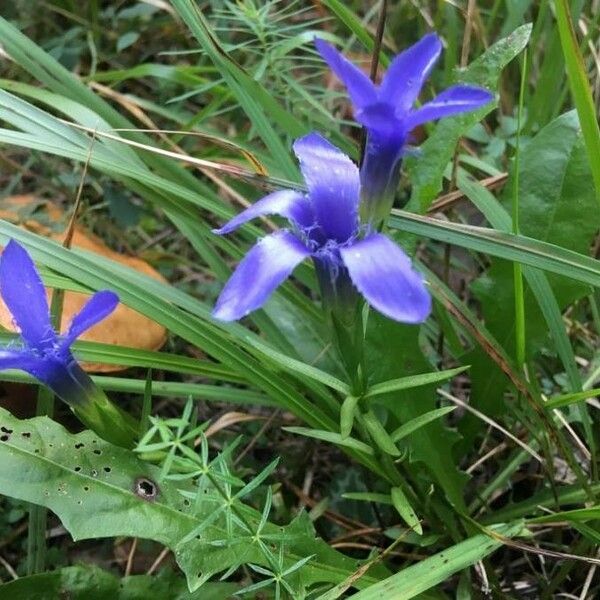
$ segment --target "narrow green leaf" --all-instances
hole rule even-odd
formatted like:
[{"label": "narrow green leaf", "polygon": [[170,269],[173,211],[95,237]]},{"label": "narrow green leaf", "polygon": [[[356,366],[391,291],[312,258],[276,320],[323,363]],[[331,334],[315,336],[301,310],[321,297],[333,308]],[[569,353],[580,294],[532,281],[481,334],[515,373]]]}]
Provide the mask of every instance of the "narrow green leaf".
[{"label": "narrow green leaf", "polygon": [[246,340],[251,347],[259,351],[261,355],[269,358],[273,362],[287,371],[303,375],[328,386],[338,391],[343,394],[349,394],[349,388],[347,384],[326,372],[291,357],[285,355],[273,349],[253,338],[248,337]]},{"label": "narrow green leaf", "polygon": [[360,398],[355,396],[348,396],[342,404],[340,412],[340,433],[342,438],[345,438],[349,436],[352,430],[354,422],[356,408]]},{"label": "narrow green leaf", "polygon": [[284,427],[283,429],[288,432],[332,443],[336,445],[353,449],[359,452],[365,453],[372,456],[374,453],[373,449],[365,443],[350,437],[342,437],[339,433],[328,431],[318,430],[302,427]]},{"label": "narrow green leaf", "polygon": [[578,392],[556,396],[549,399],[544,406],[547,410],[551,410],[559,408],[583,401],[584,400],[595,397],[600,396],[600,388],[593,388],[595,389],[586,390]]},{"label": "narrow green leaf", "polygon": [[278,161],[282,170],[288,177],[296,179],[298,170],[290,155],[289,149],[283,144],[268,119],[274,119],[290,136],[297,137],[306,133],[306,127],[300,123],[288,112],[284,110],[260,83],[248,75],[229,55],[224,49],[197,5],[186,0],[172,0],[172,4],[216,66],[270,151],[273,158]]},{"label": "narrow green leaf", "polygon": [[[214,385],[154,380],[152,384],[152,396],[169,397],[191,397],[209,401],[228,402],[234,404],[252,404],[270,406],[278,406],[275,402],[266,396],[251,390]],[[138,379],[119,377],[103,376],[91,376],[95,384],[105,391],[130,393],[143,395],[146,391],[147,387],[146,381]],[[0,380],[38,384],[37,380],[30,375],[21,372],[8,370],[0,372]]]},{"label": "narrow green leaf", "polygon": [[450,379],[456,375],[467,370],[469,365],[461,367],[442,371],[409,376],[388,381],[373,385],[367,391],[364,397],[371,398],[375,396],[392,392],[426,385]]},{"label": "narrow green leaf", "polygon": [[452,406],[450,407],[444,407],[430,411],[411,420],[397,428],[390,436],[395,443],[422,427],[435,420],[453,411],[456,407]]},{"label": "narrow green leaf", "polygon": [[550,243],[487,228],[453,223],[394,209],[388,224],[393,228],[420,236],[442,241],[494,256],[518,262],[572,278],[600,288],[600,261],[576,252],[570,251]]},{"label": "narrow green leaf", "polygon": [[[470,538],[400,571],[385,580],[351,596],[350,600],[408,600],[415,597],[441,583],[454,574],[478,562],[502,546],[502,541],[495,537],[482,534]],[[525,533],[521,523],[498,526],[490,529],[496,534],[508,538]]]},{"label": "narrow green leaf", "polygon": [[[328,7],[347,28],[356,36],[368,51],[373,51],[374,47],[374,41],[364,24],[352,11],[345,2],[343,3],[338,0],[323,0],[323,4]],[[380,62],[384,67],[388,66],[390,61],[386,54],[382,51],[379,58]]]},{"label": "narrow green leaf", "polygon": [[401,488],[396,486],[391,488],[391,499],[394,507],[402,518],[413,531],[420,535],[423,533],[422,527],[418,518],[414,510],[410,504],[406,496]]},{"label": "narrow green leaf", "polygon": [[395,457],[400,456],[400,452],[379,420],[373,411],[370,410],[360,415],[373,440],[382,451]]},{"label": "narrow green leaf", "polygon": [[386,504],[392,504],[392,500],[390,495],[386,494],[377,493],[371,492],[348,492],[342,494],[342,497],[352,500],[372,502],[376,502]]},{"label": "narrow green leaf", "polygon": [[585,522],[591,520],[596,520],[600,519],[600,505],[594,506],[549,514],[548,514],[528,520],[527,523],[536,523],[536,524],[553,522],[554,523],[564,521]]}]

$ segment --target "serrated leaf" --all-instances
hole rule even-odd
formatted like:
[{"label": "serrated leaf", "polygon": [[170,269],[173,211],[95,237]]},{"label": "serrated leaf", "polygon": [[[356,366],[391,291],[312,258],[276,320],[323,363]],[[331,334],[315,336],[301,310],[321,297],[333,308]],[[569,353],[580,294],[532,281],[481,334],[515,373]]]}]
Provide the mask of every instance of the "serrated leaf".
[{"label": "serrated leaf", "polygon": [[[158,481],[160,470],[138,459],[134,453],[104,442],[88,431],[73,436],[57,423],[43,416],[22,421],[0,408],[0,424],[3,433],[0,439],[0,493],[47,507],[54,511],[75,540],[116,536],[138,537],[155,540],[173,549],[178,564],[186,575],[191,591],[197,588],[204,578],[247,562],[269,566],[258,546],[248,538],[248,543],[216,546],[211,542],[230,539],[222,516],[203,531],[203,535],[184,542],[186,536],[215,511],[215,496],[194,505],[179,490],[185,487],[185,482]],[[316,560],[297,574],[305,585],[321,581],[337,583],[354,570],[355,563],[329,547],[316,537],[309,518],[303,513],[285,528],[267,524],[263,529],[263,535],[278,538],[284,545],[284,568],[289,567],[307,556],[316,555]],[[240,503],[235,503],[238,510],[257,528],[261,520],[261,513]],[[364,584],[375,581],[371,576]]]}]

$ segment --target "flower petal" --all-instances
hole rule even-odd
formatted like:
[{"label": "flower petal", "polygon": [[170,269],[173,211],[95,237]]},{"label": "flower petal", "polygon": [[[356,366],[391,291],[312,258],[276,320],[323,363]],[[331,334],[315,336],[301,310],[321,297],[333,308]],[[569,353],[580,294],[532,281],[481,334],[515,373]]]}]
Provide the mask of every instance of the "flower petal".
[{"label": "flower petal", "polygon": [[2,349],[0,352],[0,370],[12,369],[16,369],[31,373],[32,370],[37,368],[43,360],[32,355],[25,349],[21,350],[14,350]]},{"label": "flower petal", "polygon": [[358,213],[360,190],[359,170],[350,158],[320,135],[313,132],[295,141],[293,149],[300,162],[300,167],[309,191],[309,196],[316,216],[316,220],[327,237],[343,243],[354,235],[358,227]]},{"label": "flower petal", "polygon": [[377,89],[368,76],[346,58],[332,46],[326,42],[318,38],[314,41],[318,52],[337,76],[345,85],[353,105],[355,109],[359,109],[372,102],[375,102],[377,98]]},{"label": "flower petal", "polygon": [[293,190],[282,190],[270,194],[264,197],[243,211],[219,229],[212,230],[219,235],[223,235],[233,231],[245,223],[260,216],[269,215],[278,215],[286,218],[300,227],[310,227],[314,222],[314,216],[310,202],[305,195]]},{"label": "flower petal", "polygon": [[441,39],[434,33],[429,33],[416,43],[395,57],[386,72],[379,91],[380,101],[388,102],[394,106],[399,117],[409,110],[417,98],[425,81],[429,75],[442,50]]},{"label": "flower petal", "polygon": [[55,358],[48,359],[36,356],[27,349],[23,349],[19,351],[13,350],[0,350],[0,370],[11,369],[21,370],[36,378],[40,382],[51,387],[51,383],[55,381],[57,372],[62,374],[65,368],[62,362]]},{"label": "flower petal", "polygon": [[426,103],[416,110],[410,113],[405,122],[405,127],[409,131],[422,123],[453,115],[464,112],[472,111],[477,109],[491,101],[494,97],[492,93],[487,90],[474,86],[462,85],[458,85],[449,88],[440,94],[431,101]]},{"label": "flower petal", "polygon": [[366,127],[369,131],[375,131],[386,137],[391,137],[398,134],[402,137],[403,127],[403,122],[396,117],[396,112],[394,108],[390,103],[378,102],[370,105],[361,110],[356,112],[356,120]]},{"label": "flower petal", "polygon": [[61,348],[68,348],[80,335],[110,315],[115,309],[119,302],[119,298],[114,292],[107,290],[103,290],[94,294],[86,303],[76,316],[72,320],[68,330],[61,342]]},{"label": "flower petal", "polygon": [[412,269],[410,259],[399,246],[382,234],[374,233],[348,247],[339,249],[353,282],[371,306],[386,316],[397,321],[409,323],[420,323],[427,318],[431,310],[431,298],[420,274]]},{"label": "flower petal", "polygon": [[288,231],[280,231],[262,239],[248,252],[224,287],[217,301],[213,314],[215,318],[226,321],[231,321],[239,319],[262,306],[274,290],[287,278],[301,261],[310,256],[310,252],[298,238]]},{"label": "flower petal", "polygon": [[33,261],[25,249],[12,239],[5,248],[0,259],[0,292],[4,301],[12,314],[24,340],[29,346],[41,350],[54,342],[56,338],[51,322],[45,289]]}]

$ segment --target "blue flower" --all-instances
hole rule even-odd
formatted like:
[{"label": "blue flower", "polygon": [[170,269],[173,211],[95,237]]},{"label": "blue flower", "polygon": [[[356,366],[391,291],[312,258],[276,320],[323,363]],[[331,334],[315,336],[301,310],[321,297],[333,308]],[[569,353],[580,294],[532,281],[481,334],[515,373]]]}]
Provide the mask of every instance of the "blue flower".
[{"label": "blue flower", "polygon": [[346,155],[318,134],[312,133],[294,142],[294,148],[308,191],[307,195],[291,190],[273,192],[241,213],[215,232],[220,235],[229,233],[250,220],[263,215],[278,215],[286,218],[292,227],[264,237],[248,252],[223,289],[213,313],[216,318],[227,321],[236,320],[261,307],[272,293],[305,258],[313,257],[323,292],[343,293],[353,284],[372,307],[394,320],[410,323],[423,322],[431,311],[431,299],[420,274],[412,270],[410,258],[393,242],[383,234],[362,230],[359,219],[360,181],[358,168]]},{"label": "blue flower", "polygon": [[57,396],[74,407],[94,399],[96,389],[90,378],[78,364],[70,350],[72,343],[84,332],[111,314],[118,304],[118,296],[110,291],[100,291],[93,295],[78,314],[73,319],[65,336],[58,336],[53,329],[45,289],[33,262],[26,250],[12,239],[4,250],[0,259],[0,292],[20,331],[22,344],[18,346],[0,349],[0,370],[17,369],[27,372],[51,389]]},{"label": "blue flower", "polygon": [[349,61],[331,45],[322,40],[316,39],[315,44],[318,51],[336,75],[345,85],[353,105],[355,117],[367,129],[367,140],[361,171],[361,179],[367,219],[375,224],[385,219],[392,205],[400,174],[400,162],[409,140],[410,132],[417,126],[426,122],[479,108],[493,99],[493,95],[485,89],[468,85],[456,85],[447,89],[432,100],[415,109],[412,108],[424,84],[441,53],[442,45],[438,35],[431,33],[424,36],[421,40],[398,55],[391,63],[380,85],[375,85],[362,71]]}]

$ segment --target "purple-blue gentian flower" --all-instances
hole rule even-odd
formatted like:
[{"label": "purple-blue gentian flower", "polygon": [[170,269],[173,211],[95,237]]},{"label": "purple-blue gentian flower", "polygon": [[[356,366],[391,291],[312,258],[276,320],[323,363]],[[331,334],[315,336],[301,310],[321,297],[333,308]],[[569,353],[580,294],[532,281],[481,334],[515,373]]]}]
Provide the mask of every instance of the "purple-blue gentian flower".
[{"label": "purple-blue gentian flower", "polygon": [[9,309],[21,334],[22,345],[0,349],[0,370],[17,369],[25,371],[46,385],[58,396],[69,404],[76,404],[84,400],[89,392],[91,381],[72,355],[70,348],[73,342],[83,333],[112,313],[119,301],[117,295],[110,291],[100,291],[93,295],[78,314],[73,319],[68,330],[64,336],[57,335],[53,328],[45,289],[34,264],[26,250],[12,239],[0,256],[0,292],[5,303]]},{"label": "purple-blue gentian flower", "polygon": [[361,177],[365,216],[367,221],[377,225],[386,218],[391,208],[399,180],[401,159],[406,150],[412,129],[424,123],[479,108],[492,100],[494,96],[485,89],[469,85],[455,85],[445,90],[435,98],[418,108],[412,107],[442,50],[440,38],[434,33],[430,33],[394,58],[383,78],[381,85],[375,85],[366,74],[348,60],[331,45],[320,39],[315,40],[316,48],[339,79],[345,84],[353,106],[355,118],[367,129],[367,139],[361,170]]},{"label": "purple-blue gentian flower", "polygon": [[278,231],[261,239],[246,255],[221,292],[213,313],[216,318],[227,321],[236,320],[261,307],[272,293],[305,258],[312,257],[324,295],[346,294],[354,285],[373,308],[394,320],[409,323],[419,323],[426,319],[431,309],[431,299],[420,274],[413,270],[410,259],[399,246],[383,234],[365,230],[360,225],[359,209],[360,197],[360,181],[359,170],[350,158],[318,134],[312,133],[297,140],[293,145],[308,191],[307,195],[290,189],[269,194],[241,213],[215,232],[220,235],[229,233],[250,220],[263,215],[277,215],[287,218],[291,228]]}]

